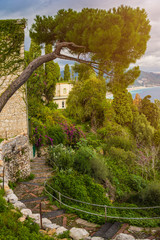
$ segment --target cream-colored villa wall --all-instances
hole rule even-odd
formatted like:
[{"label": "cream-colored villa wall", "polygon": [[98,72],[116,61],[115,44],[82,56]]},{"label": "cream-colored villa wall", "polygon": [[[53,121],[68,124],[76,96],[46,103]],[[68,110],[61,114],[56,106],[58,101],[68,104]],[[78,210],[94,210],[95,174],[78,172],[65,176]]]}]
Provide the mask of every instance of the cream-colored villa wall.
[{"label": "cream-colored villa wall", "polygon": [[58,109],[62,109],[66,108],[66,101],[68,97],[69,93],[71,90],[73,86],[71,83],[58,83],[56,84],[55,97],[53,99],[56,104],[58,105]]}]

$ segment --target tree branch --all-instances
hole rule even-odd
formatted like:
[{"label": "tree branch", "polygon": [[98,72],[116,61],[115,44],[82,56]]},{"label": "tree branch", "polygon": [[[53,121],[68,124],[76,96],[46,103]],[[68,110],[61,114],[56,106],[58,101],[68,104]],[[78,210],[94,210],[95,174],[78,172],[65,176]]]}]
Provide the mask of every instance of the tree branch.
[{"label": "tree branch", "polygon": [[[72,42],[57,42],[55,48],[55,50],[51,53],[41,56],[36,59],[33,60],[25,69],[18,78],[14,80],[0,96],[0,112],[1,112],[3,108],[12,95],[24,84],[36,69],[44,63],[48,62],[57,58],[62,59],[75,61],[80,63],[84,63],[92,66],[93,68],[98,70],[98,64],[97,62],[89,61],[77,58],[76,58],[61,54],[60,53],[63,48],[67,48],[71,50],[75,50],[79,48],[81,48],[86,49],[84,48],[86,47],[77,45]],[[109,72],[104,71],[103,72],[109,76],[113,76],[108,73]]]},{"label": "tree branch", "polygon": [[102,71],[104,73],[109,76],[113,76],[113,75],[104,70],[100,70],[98,66],[99,63],[93,61],[89,61],[78,58],[71,57],[67,55],[60,54],[56,56],[58,57],[56,58],[60,58],[61,59],[75,61],[80,63],[84,63],[92,66],[94,69]]}]

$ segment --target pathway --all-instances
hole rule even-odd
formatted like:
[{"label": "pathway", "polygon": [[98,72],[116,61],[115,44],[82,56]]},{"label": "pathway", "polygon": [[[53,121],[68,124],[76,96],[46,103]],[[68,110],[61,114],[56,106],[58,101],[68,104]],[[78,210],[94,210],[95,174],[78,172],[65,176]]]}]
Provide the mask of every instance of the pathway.
[{"label": "pathway", "polygon": [[44,185],[45,180],[50,178],[52,174],[52,168],[47,165],[46,164],[45,157],[43,157],[37,158],[39,157],[35,158],[31,161],[31,172],[35,175],[35,179],[25,182],[19,182],[14,190],[14,192],[17,196],[19,200],[25,204],[27,208],[31,209],[33,213],[39,213],[40,203],[41,201],[43,217],[45,217],[51,220],[52,222],[65,227],[69,229],[73,227],[82,227],[84,228],[91,233],[94,233],[97,229],[97,225],[78,218],[75,214],[66,214],[63,210],[59,209],[54,205],[51,204],[48,199],[44,194],[44,188],[43,183]]},{"label": "pathway", "polygon": [[[40,202],[41,202],[42,208],[43,217],[49,218],[52,222],[65,227],[69,229],[73,227],[77,227],[84,228],[93,236],[103,237],[105,239],[113,239],[117,234],[115,233],[123,233],[132,234],[126,230],[128,230],[129,226],[128,224],[121,224],[116,222],[114,223],[106,223],[101,227],[93,223],[91,223],[79,218],[74,214],[66,214],[63,210],[59,209],[54,205],[51,204],[48,199],[44,194],[44,184],[45,180],[50,178],[52,174],[52,168],[47,165],[46,166],[45,157],[38,158],[38,157],[31,160],[31,171],[36,177],[32,180],[25,182],[18,183],[14,191],[17,196],[19,200],[25,204],[27,208],[31,209],[33,213],[39,213]],[[155,239],[149,234],[147,235],[148,239]],[[156,238],[156,240],[160,239],[160,238]]]}]

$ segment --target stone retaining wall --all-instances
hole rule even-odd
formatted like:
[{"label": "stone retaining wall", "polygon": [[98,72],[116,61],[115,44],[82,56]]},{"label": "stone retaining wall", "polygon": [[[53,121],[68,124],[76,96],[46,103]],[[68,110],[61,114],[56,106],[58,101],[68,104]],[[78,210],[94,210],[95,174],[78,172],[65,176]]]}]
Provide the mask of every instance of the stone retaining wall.
[{"label": "stone retaining wall", "polygon": [[[23,178],[23,179],[30,175],[30,166],[29,151],[29,147],[28,136],[24,134],[22,134],[8,140],[4,140],[0,145],[0,162],[5,168],[5,181],[8,182],[8,180],[14,182],[19,178]],[[2,178],[3,174],[1,170],[0,174],[0,178],[2,181]]]}]

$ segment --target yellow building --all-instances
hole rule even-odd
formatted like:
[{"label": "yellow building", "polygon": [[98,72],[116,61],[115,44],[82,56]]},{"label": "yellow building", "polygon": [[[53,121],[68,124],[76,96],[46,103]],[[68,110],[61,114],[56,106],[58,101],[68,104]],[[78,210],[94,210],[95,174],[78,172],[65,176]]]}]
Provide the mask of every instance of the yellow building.
[{"label": "yellow building", "polygon": [[68,97],[69,93],[71,90],[73,86],[71,83],[58,83],[56,84],[55,97],[53,99],[56,104],[58,105],[58,109],[65,109],[66,107],[66,101]]}]

